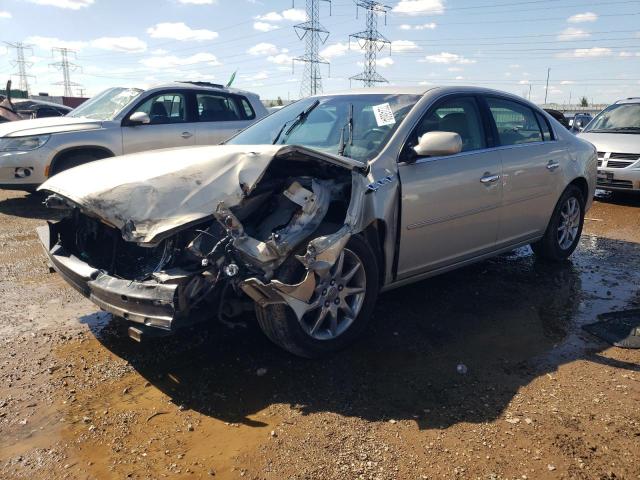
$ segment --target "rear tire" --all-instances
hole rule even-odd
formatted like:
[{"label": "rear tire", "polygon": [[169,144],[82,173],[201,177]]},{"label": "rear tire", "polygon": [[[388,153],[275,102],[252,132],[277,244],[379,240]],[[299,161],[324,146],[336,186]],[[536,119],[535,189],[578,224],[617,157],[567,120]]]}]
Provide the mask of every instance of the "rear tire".
[{"label": "rear tire", "polygon": [[59,159],[54,162],[50,173],[50,177],[55,175],[61,172],[75,167],[84,164],[111,156],[107,153],[102,154],[90,152],[78,152],[76,153],[70,153]]},{"label": "rear tire", "polygon": [[[300,322],[291,308],[284,304],[272,305],[263,308],[256,305],[256,314],[259,326],[268,338],[277,345],[295,355],[308,358],[313,358],[328,354],[344,348],[353,342],[361,335],[368,323],[374,309],[379,289],[377,259],[369,246],[361,237],[353,236],[349,241],[343,251],[344,257],[342,264],[338,261],[332,270],[336,279],[335,284],[326,288],[318,286],[311,301],[318,299],[320,307],[309,311]],[[296,283],[301,281],[306,271],[303,265],[295,257],[290,257],[280,269],[277,275],[278,280],[287,283]],[[341,301],[340,292],[349,304],[344,306],[345,309],[358,309],[355,316],[350,316],[344,311],[342,302],[334,308],[336,321],[332,324],[333,315],[325,305],[333,306],[333,301]],[[326,316],[320,325],[313,330],[323,310]],[[356,271],[349,280],[343,281],[352,271]]]},{"label": "rear tire", "polygon": [[548,226],[542,239],[530,245],[535,254],[542,259],[557,262],[565,260],[573,253],[579,242],[583,227],[585,211],[585,201],[581,191],[576,185],[568,185],[555,208]]}]

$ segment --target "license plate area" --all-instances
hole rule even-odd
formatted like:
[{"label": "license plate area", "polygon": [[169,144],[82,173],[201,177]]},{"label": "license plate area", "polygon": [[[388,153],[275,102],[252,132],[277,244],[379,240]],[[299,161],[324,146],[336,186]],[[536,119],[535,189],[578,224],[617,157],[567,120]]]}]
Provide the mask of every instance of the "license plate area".
[{"label": "license plate area", "polygon": [[611,172],[598,171],[597,176],[597,180],[603,182],[611,182],[614,178],[614,174]]}]

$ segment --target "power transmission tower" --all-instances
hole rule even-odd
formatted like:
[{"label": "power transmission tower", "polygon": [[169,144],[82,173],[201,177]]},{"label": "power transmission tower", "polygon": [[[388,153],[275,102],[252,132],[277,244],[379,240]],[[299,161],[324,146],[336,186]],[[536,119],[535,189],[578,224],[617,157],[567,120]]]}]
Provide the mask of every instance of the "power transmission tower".
[{"label": "power transmission tower", "polygon": [[305,40],[305,51],[304,55],[294,58],[292,62],[303,62],[305,65],[300,90],[300,94],[304,97],[322,92],[322,83],[320,69],[320,64],[330,65],[328,61],[319,55],[319,48],[321,44],[324,44],[329,36],[329,32],[325,27],[321,25],[319,20],[320,14],[320,2],[327,2],[331,7],[331,0],[306,0],[306,12],[307,20],[294,26],[294,30],[300,40]]},{"label": "power transmission tower", "polygon": [[52,54],[59,53],[61,60],[58,62],[50,64],[52,66],[63,72],[63,82],[57,82],[53,85],[64,85],[64,96],[69,97],[73,97],[72,87],[76,86],[80,88],[80,84],[72,82],[70,78],[70,72],[73,71],[82,70],[79,66],[73,63],[69,62],[68,57],[70,53],[75,55],[75,51],[66,48],[54,47],[52,50]]},{"label": "power transmission tower", "polygon": [[30,50],[32,53],[32,45],[24,44],[20,42],[13,43],[9,42],[4,42],[8,48],[12,48],[16,50],[16,60],[11,63],[17,67],[18,71],[13,73],[19,77],[19,89],[28,93],[29,87],[28,79],[36,77],[27,74],[27,68],[30,68],[33,64],[25,60],[25,50]]},{"label": "power transmission tower", "polygon": [[376,61],[377,53],[387,45],[391,46],[391,42],[381,33],[377,30],[378,15],[385,15],[385,25],[386,23],[386,14],[390,7],[379,2],[371,0],[355,0],[356,8],[361,8],[365,10],[366,14],[366,30],[349,35],[349,43],[351,43],[351,39],[356,39],[361,49],[365,51],[364,71],[357,75],[350,77],[350,80],[355,80],[363,82],[364,87],[371,87],[378,83],[388,83],[388,80],[377,73],[376,68]]}]

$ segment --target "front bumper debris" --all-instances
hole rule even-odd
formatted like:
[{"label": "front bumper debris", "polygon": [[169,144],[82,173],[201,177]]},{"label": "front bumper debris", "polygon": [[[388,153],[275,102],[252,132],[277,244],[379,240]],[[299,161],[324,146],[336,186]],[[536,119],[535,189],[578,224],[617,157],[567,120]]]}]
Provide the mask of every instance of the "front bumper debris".
[{"label": "front bumper debris", "polygon": [[48,225],[37,228],[37,232],[51,266],[72,286],[102,309],[115,315],[140,324],[170,330],[174,328],[176,319],[181,316],[179,284],[163,284],[155,282],[140,282],[115,278],[89,265],[81,259],[68,252],[57,242],[58,234],[56,224],[49,222]]}]

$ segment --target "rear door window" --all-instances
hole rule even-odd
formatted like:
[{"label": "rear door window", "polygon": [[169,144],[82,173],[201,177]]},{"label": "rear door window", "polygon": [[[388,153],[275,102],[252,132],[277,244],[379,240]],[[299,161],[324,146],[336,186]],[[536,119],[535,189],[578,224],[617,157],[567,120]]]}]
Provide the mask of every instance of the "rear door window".
[{"label": "rear door window", "polygon": [[539,142],[543,142],[543,135],[533,110],[526,106],[516,102],[504,99],[489,97],[487,101],[489,108],[497,129],[500,145],[505,146]]},{"label": "rear door window", "polygon": [[196,97],[198,118],[200,122],[219,122],[244,120],[245,116],[238,103],[232,96],[222,94],[208,93],[198,93]]}]

